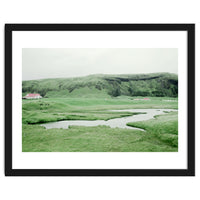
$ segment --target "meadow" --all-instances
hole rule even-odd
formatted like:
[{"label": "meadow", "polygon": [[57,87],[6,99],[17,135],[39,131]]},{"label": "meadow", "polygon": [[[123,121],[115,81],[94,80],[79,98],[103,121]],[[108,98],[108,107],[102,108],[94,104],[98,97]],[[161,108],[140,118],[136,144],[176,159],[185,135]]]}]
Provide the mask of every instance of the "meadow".
[{"label": "meadow", "polygon": [[22,151],[25,152],[178,152],[178,112],[169,112],[164,115],[158,116],[154,119],[146,121],[130,123],[128,125],[144,129],[146,131],[144,132],[137,130],[115,128],[111,128],[107,126],[86,127],[82,126],[70,126],[69,129],[46,129],[39,124],[44,123],[65,120],[107,120],[137,114],[139,113],[121,112],[113,112],[110,110],[127,109],[148,109],[152,108],[161,109],[165,108],[170,109],[178,109],[178,98],[170,97],[149,97],[150,100],[134,100],[137,99],[142,99],[145,97],[121,96],[113,97],[106,95],[95,96],[93,90],[93,96],[88,96],[88,92],[81,92],[82,96],[73,95],[68,98],[64,98],[60,97],[56,98],[51,97],[34,100],[22,100]]}]

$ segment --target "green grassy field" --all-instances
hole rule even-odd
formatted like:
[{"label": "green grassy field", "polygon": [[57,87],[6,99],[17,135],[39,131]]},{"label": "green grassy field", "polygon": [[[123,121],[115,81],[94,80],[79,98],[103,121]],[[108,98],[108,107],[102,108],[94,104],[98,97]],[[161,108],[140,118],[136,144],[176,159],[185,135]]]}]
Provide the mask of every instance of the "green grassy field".
[{"label": "green grassy field", "polygon": [[[146,132],[128,129],[112,128],[106,126],[88,127],[72,126],[68,129],[51,129],[47,130],[39,125],[41,123],[65,120],[96,120],[100,119],[105,120],[133,115],[135,113],[123,112],[120,113],[109,111],[113,109],[135,109],[140,108],[144,109],[157,108],[155,109],[167,108],[178,109],[178,105],[177,98],[161,97],[149,97],[151,101],[135,101],[136,97],[121,96],[113,98],[105,96],[104,98],[98,98],[92,97],[88,98],[84,97],[58,98],[45,98],[38,100],[23,100],[22,105],[22,151],[25,152],[165,152],[178,151],[178,113],[176,112],[167,113],[152,120],[127,124],[130,126],[139,127],[145,129]],[[164,101],[170,99],[175,101]]]}]

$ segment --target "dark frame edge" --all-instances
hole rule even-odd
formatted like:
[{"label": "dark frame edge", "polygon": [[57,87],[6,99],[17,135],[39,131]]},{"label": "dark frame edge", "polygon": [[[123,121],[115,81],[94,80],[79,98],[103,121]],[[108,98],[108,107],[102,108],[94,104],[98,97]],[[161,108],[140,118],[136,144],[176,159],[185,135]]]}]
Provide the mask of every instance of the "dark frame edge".
[{"label": "dark frame edge", "polygon": [[7,24],[5,26],[5,72],[5,89],[4,87],[5,93],[5,139],[5,169],[4,169],[6,177],[8,175],[13,175],[12,164],[12,116],[11,118],[12,114],[12,26]]},{"label": "dark frame edge", "polygon": [[188,83],[187,87],[188,95],[188,141],[188,169],[189,173],[191,176],[195,176],[195,24],[190,24],[188,27],[188,33],[187,37],[188,41],[188,64]]},{"label": "dark frame edge", "polygon": [[80,176],[78,177],[85,176],[147,176],[193,176],[188,170],[182,169],[177,169],[173,170],[169,169],[141,169],[102,169],[13,169],[6,175],[9,176]]},{"label": "dark frame edge", "polygon": [[[143,24],[137,23],[133,24],[129,23],[123,23],[119,24],[115,23],[109,24],[111,23],[99,23],[95,24],[89,23],[78,23],[58,24],[60,23],[54,24],[49,23],[47,24],[41,24],[43,23],[37,24],[38,23],[26,24],[27,23],[22,24],[18,23],[19,24],[4,24],[7,26],[11,29],[17,31],[130,31],[134,30],[139,31],[181,31],[185,30],[186,31],[195,24],[183,24],[179,23],[173,24],[158,24],[154,23],[150,24],[145,23]],[[56,30],[55,28],[56,25]]]}]

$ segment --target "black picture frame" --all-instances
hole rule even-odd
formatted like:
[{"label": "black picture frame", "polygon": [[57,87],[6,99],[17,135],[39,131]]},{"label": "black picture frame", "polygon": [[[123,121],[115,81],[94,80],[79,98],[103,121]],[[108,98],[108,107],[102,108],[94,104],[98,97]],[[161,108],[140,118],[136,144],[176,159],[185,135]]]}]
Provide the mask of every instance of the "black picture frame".
[{"label": "black picture frame", "polygon": [[[194,176],[195,174],[195,24],[5,24],[5,175],[8,176]],[[12,164],[12,130],[12,106],[12,33],[14,31],[187,31],[187,54],[188,58],[187,63],[187,88],[188,93],[187,102],[187,110],[188,114],[187,119],[188,126],[187,135],[187,169],[13,169]]]}]

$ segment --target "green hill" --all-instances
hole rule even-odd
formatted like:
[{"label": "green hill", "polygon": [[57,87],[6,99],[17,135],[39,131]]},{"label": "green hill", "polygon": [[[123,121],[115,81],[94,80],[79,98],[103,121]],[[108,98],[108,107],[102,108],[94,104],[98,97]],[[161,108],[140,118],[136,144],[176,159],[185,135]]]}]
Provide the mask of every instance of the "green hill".
[{"label": "green hill", "polygon": [[164,73],[153,73],[151,74],[139,74],[109,75],[105,75],[101,74],[85,76],[86,77],[66,78],[61,78],[47,79],[24,81],[22,83],[22,94],[23,96],[28,93],[40,93],[44,97],[91,97],[106,98],[119,96],[123,95],[128,96],[157,96],[161,97],[165,96],[172,97],[178,97],[178,77],[176,74]]}]

